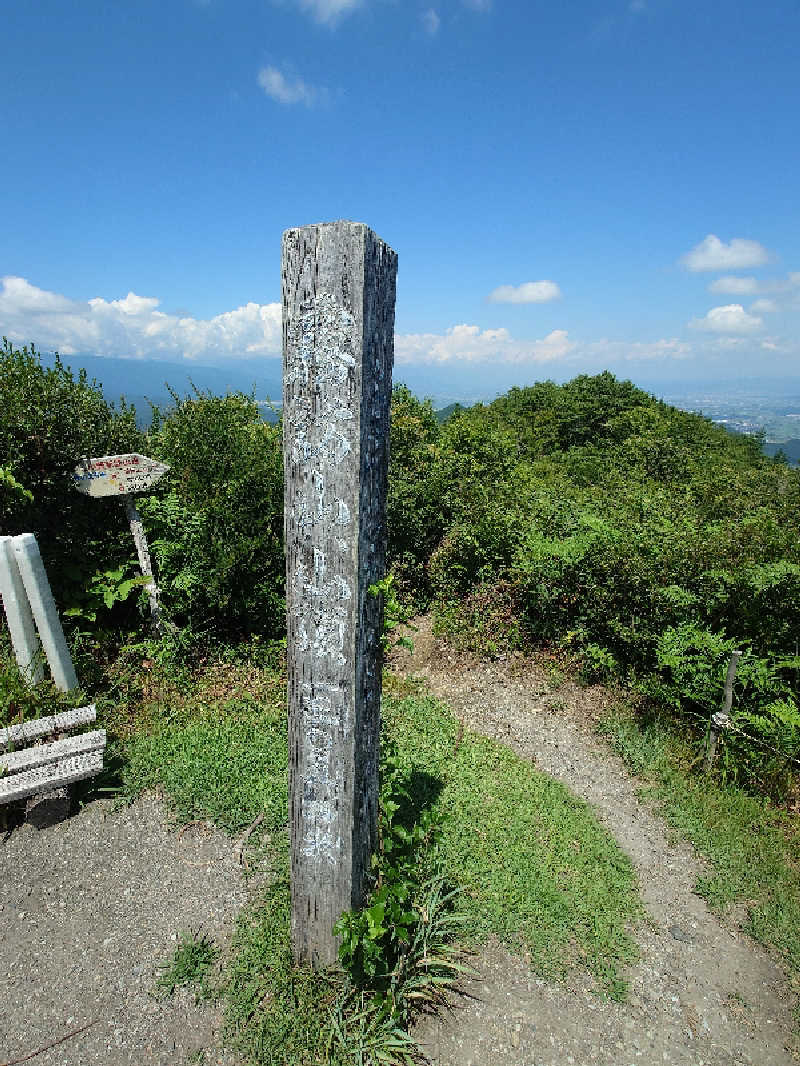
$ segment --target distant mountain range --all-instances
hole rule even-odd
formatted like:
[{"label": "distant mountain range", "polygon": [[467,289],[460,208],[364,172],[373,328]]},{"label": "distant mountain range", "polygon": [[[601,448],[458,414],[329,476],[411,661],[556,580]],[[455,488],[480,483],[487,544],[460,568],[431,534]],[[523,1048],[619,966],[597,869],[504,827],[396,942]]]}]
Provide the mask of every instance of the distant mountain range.
[{"label": "distant mountain range", "polygon": [[[201,391],[222,395],[229,391],[255,392],[255,399],[262,403],[268,401],[280,405],[282,394],[282,372],[281,359],[259,359],[258,365],[244,360],[232,362],[224,368],[141,359],[130,359],[85,355],[61,356],[61,361],[75,372],[85,368],[89,380],[94,379],[101,386],[106,400],[117,404],[122,396],[137,407],[137,414],[150,421],[148,400],[160,407],[165,407],[172,403],[168,386],[179,395],[192,394],[192,383]],[[42,364],[53,366],[54,356],[42,354]]]},{"label": "distant mountain range", "polygon": [[[282,360],[278,357],[231,360],[223,367],[177,363],[148,359],[128,359],[80,354],[61,358],[75,372],[82,369],[102,387],[105,399],[118,405],[121,396],[136,407],[137,422],[145,428],[152,422],[149,401],[164,410],[173,403],[169,388],[181,396],[191,394],[193,384],[199,391],[222,395],[231,390],[252,394],[261,406],[265,420],[272,421],[282,401]],[[765,428],[768,441],[763,448],[768,455],[783,451],[791,463],[800,463],[800,442],[794,435],[800,422],[800,379],[776,381],[755,378],[748,380],[659,384],[637,381],[638,386],[682,409],[699,411],[735,432],[752,432]],[[471,383],[476,395],[454,395],[451,367],[397,365],[394,369],[394,381],[406,383],[419,398],[431,397],[442,420],[459,406],[494,399],[502,382],[476,379]],[[55,357],[41,352],[42,364],[52,365]]]}]

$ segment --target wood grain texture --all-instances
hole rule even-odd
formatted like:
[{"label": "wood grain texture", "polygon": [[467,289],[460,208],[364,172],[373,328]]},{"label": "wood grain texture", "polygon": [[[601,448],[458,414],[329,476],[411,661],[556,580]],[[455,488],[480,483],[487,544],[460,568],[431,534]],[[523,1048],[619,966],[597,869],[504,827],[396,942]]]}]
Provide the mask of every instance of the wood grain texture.
[{"label": "wood grain texture", "polygon": [[56,762],[66,757],[104,749],[107,741],[105,730],[96,730],[76,737],[71,737],[45,744],[40,744],[10,753],[0,754],[0,773],[12,774]]},{"label": "wood grain texture", "polygon": [[287,231],[283,236],[282,269],[284,376],[283,400],[288,651],[289,760],[293,949],[297,960],[320,966],[335,962],[338,947],[331,928],[343,911],[362,904],[371,855],[376,843],[381,674],[380,645],[382,602],[367,589],[384,575],[385,560],[385,511],[397,256],[365,225],[343,221]]},{"label": "wood grain texture", "polygon": [[150,553],[143,525],[133,496],[127,493],[124,498],[124,503],[127,517],[136,548],[142,575],[150,579],[145,586],[148,594],[152,623],[157,632],[161,630],[161,616],[158,591],[154,581]]},{"label": "wood grain texture", "polygon": [[42,737],[80,727],[96,720],[96,707],[94,703],[83,707],[69,710],[64,712],[0,729],[0,750],[4,749],[10,744],[18,745],[29,743]]},{"label": "wood grain texture", "polygon": [[56,763],[39,767],[7,777],[0,777],[0,803],[12,802],[39,793],[47,792],[97,774],[101,772],[103,767],[103,750],[71,756]]}]

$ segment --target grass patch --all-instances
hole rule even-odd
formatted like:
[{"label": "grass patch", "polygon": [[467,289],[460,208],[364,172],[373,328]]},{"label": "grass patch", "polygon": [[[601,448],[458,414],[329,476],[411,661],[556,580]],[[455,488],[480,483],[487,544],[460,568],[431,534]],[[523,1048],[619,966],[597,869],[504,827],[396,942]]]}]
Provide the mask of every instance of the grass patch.
[{"label": "grass patch", "polygon": [[463,733],[450,710],[428,696],[384,700],[384,726],[413,773],[418,789],[439,792],[432,800],[433,810],[445,818],[440,845],[444,867],[463,892],[459,908],[469,916],[466,931],[474,944],[493,934],[514,950],[527,950],[538,972],[558,976],[577,964],[584,964],[606,991],[617,997],[624,991],[623,968],[636,954],[627,926],[641,915],[632,865],[585,805],[560,785],[502,746],[471,733]]},{"label": "grass patch", "polygon": [[57,688],[53,681],[42,648],[37,653],[35,662],[43,667],[43,678],[36,686],[29,686],[23,678],[16,661],[8,630],[2,623],[2,613],[0,613],[0,728],[51,715],[89,703],[85,689],[81,688],[65,693]]},{"label": "grass patch", "polygon": [[[528,953],[537,971],[557,976],[580,964],[594,974],[601,989],[615,997],[623,994],[623,968],[635,952],[626,927],[640,914],[631,865],[581,802],[501,746],[463,731],[446,707],[418,692],[410,696],[387,695],[384,701],[384,748],[391,753],[392,773],[385,775],[384,790],[401,778],[402,803],[389,819],[412,836],[422,823],[438,826],[436,851],[418,855],[417,890],[446,894],[455,886],[464,940],[473,945],[492,934],[518,952]],[[410,1009],[395,1010],[401,994],[388,973],[377,993],[334,971],[321,974],[294,965],[291,952],[287,809],[287,742],[282,680],[263,668],[258,701],[231,691],[225,672],[205,671],[193,695],[182,687],[174,700],[150,699],[140,713],[124,707],[121,720],[134,724],[123,741],[125,791],[132,797],[154,786],[164,790],[180,822],[206,818],[235,835],[261,814],[273,875],[261,898],[240,915],[221,987],[229,1039],[257,1064],[337,1064],[377,1061],[380,1048],[390,1062],[411,1062],[411,1048],[403,1031]],[[444,871],[447,880],[431,888],[425,878]],[[419,894],[411,908],[426,910]],[[414,926],[410,938],[429,934]],[[414,973],[423,984],[430,974]]]},{"label": "grass patch", "polygon": [[647,793],[656,799],[670,825],[685,836],[712,865],[713,871],[699,880],[696,890],[717,911],[724,912],[737,903],[746,906],[745,931],[762,943],[779,951],[792,969],[800,989],[800,824],[797,818],[764,799],[703,776],[690,767],[696,752],[662,721],[638,722],[631,711],[620,707],[600,728],[635,773],[644,779]]},{"label": "grass patch", "polygon": [[152,732],[136,734],[127,744],[127,765],[122,773],[127,793],[133,797],[150,788],[161,787],[168,797],[178,820],[188,822],[198,819],[208,819],[233,834],[250,824],[256,816],[263,813],[267,830],[276,831],[287,824],[287,745],[285,716],[280,708],[241,701],[228,705],[226,714],[220,715],[219,709],[202,704],[194,709],[194,717],[187,717],[185,708],[177,722],[167,715]]},{"label": "grass patch", "polygon": [[156,982],[156,995],[160,998],[167,998],[173,995],[178,987],[194,985],[196,990],[196,1000],[211,998],[214,994],[209,981],[211,971],[219,957],[219,951],[212,939],[199,932],[183,934],[169,962],[163,969]]}]

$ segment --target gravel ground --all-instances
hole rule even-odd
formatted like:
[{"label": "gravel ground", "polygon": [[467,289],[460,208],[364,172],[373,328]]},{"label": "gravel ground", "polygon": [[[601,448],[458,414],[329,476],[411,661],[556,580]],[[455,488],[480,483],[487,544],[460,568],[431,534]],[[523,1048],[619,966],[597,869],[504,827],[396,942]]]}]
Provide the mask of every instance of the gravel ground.
[{"label": "gravel ground", "polygon": [[147,796],[129,807],[114,811],[109,801],[92,801],[70,820],[42,830],[22,825],[0,843],[0,1065],[17,1061],[79,1029],[90,1026],[31,1059],[35,1066],[170,1066],[191,1062],[232,1066],[238,1060],[218,1051],[219,1009],[209,1004],[196,1005],[193,993],[183,988],[166,1001],[152,995],[159,970],[172,954],[182,933],[201,930],[223,947],[229,938],[234,917],[248,896],[230,838],[202,824],[179,831],[170,826],[167,811],[157,796]]},{"label": "gravel ground", "polygon": [[544,668],[519,660],[492,663],[470,662],[436,644],[428,619],[417,620],[413,655],[398,649],[393,660],[394,669],[424,679],[433,693],[448,703],[467,727],[502,742],[564,784],[590,805],[634,863],[648,920],[635,932],[642,958],[629,972],[630,994],[623,1005],[607,1001],[594,993],[590,978],[575,977],[564,986],[535,978],[523,960],[490,943],[477,962],[480,977],[465,986],[466,997],[451,1015],[423,1021],[416,1033],[435,1066],[626,1066],[637,1063],[706,1066],[788,1066],[799,1061],[787,977],[781,966],[731,922],[720,920],[692,890],[705,866],[687,843],[673,840],[663,820],[636,797],[636,786],[619,759],[596,737],[592,726],[608,698],[604,690],[561,683],[554,688]]},{"label": "gravel ground", "polygon": [[[424,1020],[416,1032],[434,1066],[626,1066],[640,1063],[703,1066],[787,1066],[798,1063],[786,976],[768,954],[728,923],[714,916],[692,889],[704,866],[688,845],[672,841],[662,820],[636,798],[635,785],[618,759],[595,736],[591,726],[605,699],[604,690],[552,684],[545,671],[531,663],[472,663],[437,646],[424,619],[414,636],[415,654],[397,652],[394,668],[422,677],[470,728],[504,742],[590,803],[635,864],[649,921],[636,931],[642,957],[629,974],[631,993],[623,1005],[595,995],[590,978],[577,975],[563,985],[537,979],[523,960],[490,943],[476,962],[480,977],[465,985],[463,996],[449,1015]],[[0,841],[0,1066],[25,1060],[40,1066],[152,1066],[199,1063],[234,1066],[238,1060],[219,1048],[220,1011],[183,990],[165,1002],[152,995],[157,976],[183,932],[202,930],[224,948],[248,892],[229,837],[202,824],[176,831],[161,800],[151,795],[122,810],[95,800],[66,822],[40,831],[24,825]]]}]

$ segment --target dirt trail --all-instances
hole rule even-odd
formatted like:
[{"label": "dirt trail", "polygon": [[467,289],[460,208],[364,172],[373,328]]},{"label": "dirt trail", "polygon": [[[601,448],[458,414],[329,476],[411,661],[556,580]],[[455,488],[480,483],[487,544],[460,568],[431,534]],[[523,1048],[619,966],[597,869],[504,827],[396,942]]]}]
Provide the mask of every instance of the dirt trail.
[{"label": "dirt trail", "polygon": [[30,1060],[36,1066],[180,1066],[194,1062],[229,1066],[238,1060],[217,1050],[221,1019],[217,1007],[196,1003],[192,993],[180,988],[170,1000],[160,1000],[153,995],[156,978],[184,932],[201,930],[221,945],[229,938],[234,917],[247,898],[244,876],[235,859],[233,842],[224,834],[200,824],[178,832],[170,826],[166,807],[154,796],[146,796],[129,807],[114,811],[109,801],[94,801],[69,820],[47,829],[17,828],[4,840],[0,833],[0,1063],[16,1061],[72,1032],[71,1037]]},{"label": "dirt trail", "polygon": [[434,694],[448,703],[467,727],[502,742],[564,784],[591,805],[635,865],[648,920],[635,933],[642,957],[629,973],[630,993],[626,1004],[607,1002],[592,992],[590,979],[557,985],[533,977],[523,961],[491,944],[479,960],[480,978],[467,985],[469,996],[452,1015],[423,1021],[417,1033],[435,1066],[625,1066],[637,1063],[706,1066],[788,1066],[798,1061],[785,973],[764,950],[730,924],[720,920],[692,890],[705,866],[688,844],[673,841],[663,820],[636,797],[636,786],[619,759],[595,735],[592,725],[607,698],[601,689],[585,689],[568,682],[553,686],[544,668],[517,660],[494,663],[466,662],[463,653],[453,656],[433,639],[428,619],[417,620],[413,654],[398,649],[391,663],[396,671],[423,678]]},{"label": "dirt trail", "polygon": [[[480,976],[465,988],[469,995],[449,1016],[425,1020],[417,1032],[434,1066],[617,1066],[640,1063],[703,1066],[797,1066],[785,975],[763,950],[713,915],[692,889],[703,866],[688,845],[670,842],[664,823],[636,798],[634,785],[618,759],[593,735],[592,722],[605,697],[602,690],[552,683],[545,670],[531,663],[470,663],[437,646],[424,619],[415,635],[415,654],[397,653],[394,668],[422,677],[470,728],[506,743],[590,803],[633,861],[650,921],[636,931],[642,958],[629,974],[631,993],[626,1004],[609,1003],[594,994],[590,978],[557,985],[534,977],[524,961],[491,944],[479,958]],[[15,1061],[93,1021],[92,1026],[30,1060],[37,1066],[168,1066],[201,1062],[232,1066],[236,1059],[219,1049],[219,1009],[196,1003],[190,992],[162,1002],[151,996],[155,978],[183,930],[200,928],[223,944],[249,892],[227,836],[199,825],[176,833],[161,802],[151,795],[120,811],[96,800],[62,825],[40,831],[25,827],[0,840],[0,1064]]]}]

